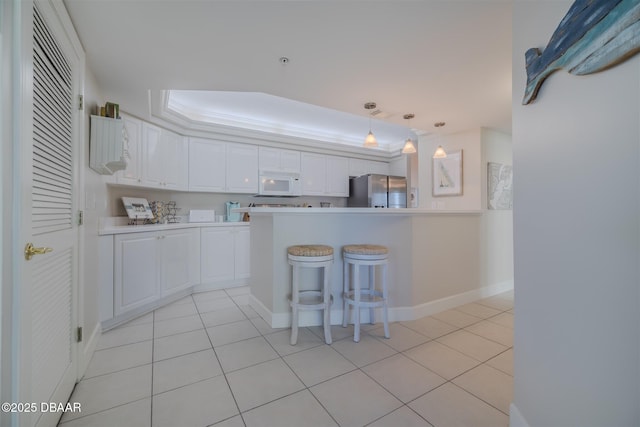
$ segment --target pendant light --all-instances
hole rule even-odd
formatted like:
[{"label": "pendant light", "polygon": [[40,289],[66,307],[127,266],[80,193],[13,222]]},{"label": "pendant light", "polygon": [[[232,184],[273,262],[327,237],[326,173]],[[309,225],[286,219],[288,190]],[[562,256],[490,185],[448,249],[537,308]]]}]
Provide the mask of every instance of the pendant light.
[{"label": "pendant light", "polygon": [[408,136],[405,142],[404,146],[402,150],[402,153],[409,154],[416,153],[416,149],[414,144],[410,137],[410,120],[414,118],[416,116],[415,115],[411,113],[403,115],[403,118],[408,121]]},{"label": "pendant light", "polygon": [[[378,147],[378,144],[376,139],[371,130],[371,111],[369,114],[369,132],[365,139],[364,143],[364,147],[367,148],[374,148]],[[376,103],[374,102],[368,102],[364,104],[364,108],[368,110],[371,110],[376,108]]]},{"label": "pendant light", "polygon": [[[440,159],[448,157],[445,151],[442,146],[440,144],[433,155],[434,160],[435,159]],[[438,128],[445,126],[445,122],[437,122],[433,125]]]}]

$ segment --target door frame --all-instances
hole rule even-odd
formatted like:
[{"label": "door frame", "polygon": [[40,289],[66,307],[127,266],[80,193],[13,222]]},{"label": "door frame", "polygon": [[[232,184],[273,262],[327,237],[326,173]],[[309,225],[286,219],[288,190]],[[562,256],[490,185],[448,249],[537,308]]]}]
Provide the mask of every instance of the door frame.
[{"label": "door frame", "polygon": [[[4,61],[0,70],[1,115],[0,132],[3,142],[0,146],[0,182],[3,190],[0,199],[0,211],[2,244],[0,248],[0,275],[2,279],[0,290],[0,402],[30,402],[30,375],[23,377],[24,370],[23,363],[31,362],[30,348],[21,337],[31,313],[23,313],[23,293],[25,289],[21,272],[24,261],[23,251],[26,240],[21,228],[22,207],[23,198],[31,196],[31,188],[21,184],[23,157],[31,155],[31,146],[27,151],[21,143],[24,138],[32,138],[33,114],[32,68],[33,24],[33,6],[38,3],[41,14],[56,28],[50,28],[57,36],[60,43],[71,49],[77,60],[77,75],[73,82],[74,97],[84,94],[85,62],[84,52],[62,0],[7,0],[0,2],[0,49],[6,58],[8,54],[13,61]],[[73,137],[77,148],[73,160],[74,175],[76,191],[73,203],[75,214],[84,204],[85,115],[83,110],[75,110]],[[82,297],[83,289],[83,252],[84,232],[83,227],[78,227],[76,240],[77,254],[74,269],[75,282],[72,289],[73,327],[83,325]],[[36,421],[26,414],[0,412],[0,425],[17,426],[29,424]],[[81,345],[75,344],[72,356],[76,370],[74,374],[76,382],[80,379],[82,366],[86,366],[86,361],[81,360],[82,354]]]}]

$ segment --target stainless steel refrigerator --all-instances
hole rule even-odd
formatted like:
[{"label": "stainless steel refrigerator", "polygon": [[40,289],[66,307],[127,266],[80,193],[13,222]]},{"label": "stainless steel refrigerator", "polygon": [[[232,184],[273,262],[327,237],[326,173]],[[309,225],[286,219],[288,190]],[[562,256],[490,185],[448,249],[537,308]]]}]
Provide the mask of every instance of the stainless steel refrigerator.
[{"label": "stainless steel refrigerator", "polygon": [[349,190],[348,207],[368,207],[391,208],[407,208],[407,187],[406,178],[397,176],[391,176],[375,174],[370,174],[352,178],[349,180]]}]

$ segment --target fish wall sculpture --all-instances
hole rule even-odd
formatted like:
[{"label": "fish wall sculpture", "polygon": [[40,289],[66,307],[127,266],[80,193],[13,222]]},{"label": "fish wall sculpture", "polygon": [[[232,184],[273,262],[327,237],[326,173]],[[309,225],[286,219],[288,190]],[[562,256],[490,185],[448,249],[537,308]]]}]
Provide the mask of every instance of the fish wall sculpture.
[{"label": "fish wall sculpture", "polygon": [[525,52],[527,80],[524,98],[522,104],[527,105],[536,99],[539,89],[547,77],[557,70],[564,69],[574,75],[585,75],[599,72],[622,62],[640,51],[640,0],[576,0],[555,31],[543,52],[536,48],[531,48]]}]

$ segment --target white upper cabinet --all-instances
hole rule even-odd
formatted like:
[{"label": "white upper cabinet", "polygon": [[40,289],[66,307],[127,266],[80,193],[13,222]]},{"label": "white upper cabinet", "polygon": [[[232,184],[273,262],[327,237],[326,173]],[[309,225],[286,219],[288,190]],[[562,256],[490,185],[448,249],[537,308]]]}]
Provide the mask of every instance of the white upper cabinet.
[{"label": "white upper cabinet", "polygon": [[348,197],[348,185],[349,171],[347,158],[310,153],[302,153],[301,162],[302,195],[312,195],[342,197]]},{"label": "white upper cabinet", "polygon": [[389,175],[407,177],[407,163],[408,161],[407,156],[401,156],[394,159],[390,162],[389,169]]},{"label": "white upper cabinet", "polygon": [[348,174],[355,177],[367,174],[376,174],[389,175],[389,164],[385,162],[350,158],[349,161],[349,170]]},{"label": "white upper cabinet", "polygon": [[163,188],[178,190],[188,190],[188,146],[186,138],[169,131],[161,130],[161,142],[164,153],[164,181]]},{"label": "white upper cabinet", "polygon": [[349,184],[348,163],[348,159],[346,158],[334,156],[327,156],[327,161],[326,165],[327,169],[326,191],[326,195],[341,197],[349,197]]},{"label": "white upper cabinet", "polygon": [[188,147],[184,137],[169,131],[163,130],[158,127],[124,115],[123,122],[128,141],[126,147],[130,159],[126,169],[117,174],[117,183],[131,185],[174,190],[187,190],[188,176]]},{"label": "white upper cabinet", "polygon": [[260,172],[264,171],[271,172],[277,172],[300,173],[301,165],[301,156],[299,151],[280,149],[268,147],[259,147],[259,168]]},{"label": "white upper cabinet", "polygon": [[165,160],[166,154],[162,148],[161,137],[161,129],[148,123],[143,122],[142,129],[142,138],[143,142],[142,149],[142,153],[143,183],[148,186],[159,187],[163,187],[164,177]]},{"label": "white upper cabinet", "polygon": [[228,143],[226,155],[226,169],[227,181],[226,186],[227,192],[240,193],[258,193],[258,147],[250,145]]},{"label": "white upper cabinet", "polygon": [[302,172],[301,176],[302,180],[302,195],[325,195],[326,185],[326,156],[318,154],[308,153],[302,153],[301,158],[301,168]]},{"label": "white upper cabinet", "polygon": [[122,117],[125,135],[126,133],[125,149],[128,156],[128,161],[126,169],[118,172],[116,179],[118,184],[138,185],[142,185],[142,122],[129,116],[123,115]]},{"label": "white upper cabinet", "polygon": [[258,192],[258,146],[238,144],[199,138],[189,138],[189,191],[213,192],[250,193],[254,194]]},{"label": "white upper cabinet", "polygon": [[188,149],[187,144],[183,137],[170,131],[163,130],[147,123],[143,123],[142,133],[143,137],[143,181],[148,186],[164,189],[181,190],[187,190],[188,176]]},{"label": "white upper cabinet", "polygon": [[189,138],[189,191],[212,192],[222,192],[226,191],[226,143],[224,142],[198,138]]}]

